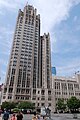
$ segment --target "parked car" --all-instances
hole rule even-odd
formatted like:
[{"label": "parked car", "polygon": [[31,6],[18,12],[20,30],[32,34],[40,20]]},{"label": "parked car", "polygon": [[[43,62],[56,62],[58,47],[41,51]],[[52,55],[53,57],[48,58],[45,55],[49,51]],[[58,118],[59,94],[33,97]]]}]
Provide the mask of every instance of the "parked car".
[{"label": "parked car", "polygon": [[24,114],[34,114],[36,112],[30,109],[23,109],[20,111]]},{"label": "parked car", "polygon": [[27,110],[26,109],[22,109],[21,111],[23,114],[27,114]]}]

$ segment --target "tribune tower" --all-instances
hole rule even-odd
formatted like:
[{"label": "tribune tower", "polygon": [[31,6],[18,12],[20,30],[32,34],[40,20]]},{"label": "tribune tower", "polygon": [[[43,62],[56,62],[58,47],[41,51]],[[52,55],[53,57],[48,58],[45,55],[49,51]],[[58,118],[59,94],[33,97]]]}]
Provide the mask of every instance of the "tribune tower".
[{"label": "tribune tower", "polygon": [[[6,80],[4,86],[2,100],[2,102],[7,101],[16,101],[14,102],[21,101],[31,101],[38,106],[39,104],[39,100],[41,100],[41,98],[43,95],[44,103],[47,102],[44,100],[47,100],[48,102],[48,88],[50,91],[51,87],[51,57],[50,42],[50,38],[49,33],[42,36],[40,36],[40,16],[41,15],[37,14],[37,10],[32,6],[28,5],[27,4],[22,12],[21,9],[20,9],[18,14],[16,26],[14,34],[13,43],[12,47],[11,52],[9,63],[6,76]],[[38,96],[37,95],[38,93],[43,94]],[[38,104],[37,101],[36,101],[39,97]],[[41,105],[44,105],[42,101]],[[47,97],[46,99],[45,99],[46,95]],[[44,90],[44,95],[43,93]]]}]

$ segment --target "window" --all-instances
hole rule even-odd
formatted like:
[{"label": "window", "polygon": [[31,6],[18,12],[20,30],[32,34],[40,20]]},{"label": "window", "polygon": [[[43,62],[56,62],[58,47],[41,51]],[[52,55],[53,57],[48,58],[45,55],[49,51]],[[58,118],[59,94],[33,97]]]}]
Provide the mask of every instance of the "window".
[{"label": "window", "polygon": [[51,106],[51,103],[49,103],[49,106]]},{"label": "window", "polygon": [[41,91],[38,91],[38,95],[40,92]]},{"label": "window", "polygon": [[69,83],[68,84],[68,88],[69,90],[73,90],[73,84]]},{"label": "window", "polygon": [[32,104],[35,106],[35,103]]},{"label": "window", "polygon": [[39,100],[40,100],[39,96],[38,99]]},{"label": "window", "polygon": [[25,99],[25,100],[29,100],[29,99],[28,95]]},{"label": "window", "polygon": [[12,97],[13,96],[8,96],[8,99],[11,99]]},{"label": "window", "polygon": [[26,92],[26,94],[29,94],[29,89],[27,89]]},{"label": "window", "polygon": [[45,95],[45,90],[42,90],[41,93],[43,95]]},{"label": "window", "polygon": [[51,97],[49,97],[48,100],[51,101]]},{"label": "window", "polygon": [[36,90],[33,90],[33,94],[36,94]]},{"label": "window", "polygon": [[44,96],[43,98],[42,96],[41,100],[45,100]]},{"label": "window", "polygon": [[21,97],[22,100],[24,100],[24,97]]},{"label": "window", "polygon": [[3,96],[3,99],[7,98],[5,97],[7,96]]},{"label": "window", "polygon": [[66,83],[62,83],[61,82],[62,90],[67,90],[67,87]]},{"label": "window", "polygon": [[55,89],[60,89],[60,83],[59,82],[55,82]]},{"label": "window", "polygon": [[36,100],[36,97],[33,97],[32,100]]},{"label": "window", "polygon": [[39,102],[38,105],[39,107]]},{"label": "window", "polygon": [[20,89],[17,89],[17,93],[20,93]]},{"label": "window", "polygon": [[12,93],[13,89],[14,88],[9,88],[9,93]]},{"label": "window", "polygon": [[41,106],[45,106],[45,103],[41,103]]},{"label": "window", "polygon": [[48,94],[49,95],[51,95],[51,91],[49,89]]},{"label": "window", "polygon": [[74,84],[74,88],[76,89],[79,89],[79,84]]},{"label": "window", "polygon": [[16,95],[16,99],[19,99],[18,95],[17,97]]}]

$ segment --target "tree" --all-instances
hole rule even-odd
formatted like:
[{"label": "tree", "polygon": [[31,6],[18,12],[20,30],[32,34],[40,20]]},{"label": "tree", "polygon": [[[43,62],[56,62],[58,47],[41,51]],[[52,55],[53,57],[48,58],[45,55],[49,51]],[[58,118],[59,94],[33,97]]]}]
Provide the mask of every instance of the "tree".
[{"label": "tree", "polygon": [[77,111],[80,106],[80,100],[78,99],[74,96],[72,97],[71,98],[67,100],[67,105],[70,110],[70,111],[75,112]]},{"label": "tree", "polygon": [[64,111],[66,108],[66,104],[65,104],[63,99],[58,99],[57,103],[56,104],[57,109],[60,110]]},{"label": "tree", "polygon": [[18,104],[18,108],[21,109],[34,109],[34,104],[31,102],[21,102]]},{"label": "tree", "polygon": [[1,106],[2,109],[12,109],[16,107],[16,103],[12,102],[3,102]]}]

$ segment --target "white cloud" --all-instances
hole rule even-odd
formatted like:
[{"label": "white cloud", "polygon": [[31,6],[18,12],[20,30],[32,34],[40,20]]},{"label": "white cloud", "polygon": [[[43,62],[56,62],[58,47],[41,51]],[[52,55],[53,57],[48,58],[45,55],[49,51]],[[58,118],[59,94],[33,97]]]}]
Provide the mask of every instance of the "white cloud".
[{"label": "white cloud", "polygon": [[[7,50],[7,52],[9,51],[10,48],[11,48],[12,38],[13,37],[13,31],[9,29],[8,27],[2,27],[2,26],[0,27],[0,45],[3,46],[3,48]],[[1,49],[1,48],[0,48]],[[1,51],[2,51],[2,50]]]},{"label": "white cloud", "polygon": [[10,0],[0,0],[0,8],[4,8],[4,7],[8,9],[14,9],[18,6],[17,5],[16,3],[18,3]]},{"label": "white cloud", "polygon": [[0,15],[4,15],[5,14],[1,11],[0,10]]},{"label": "white cloud", "polygon": [[0,66],[5,65],[3,66],[7,66],[8,62],[8,61],[3,60],[5,59],[0,59]]},{"label": "white cloud", "polygon": [[4,34],[2,33],[9,35],[9,34],[13,34],[13,30],[12,32],[8,27],[5,27],[1,26],[0,29],[0,33]]},{"label": "white cloud", "polygon": [[[41,26],[42,30],[41,30],[42,32],[40,33],[47,32],[51,32],[51,29],[57,24],[61,22],[61,21],[66,19],[69,15],[69,11],[71,7],[79,3],[80,3],[80,0],[49,0],[51,1],[47,0],[48,1],[44,0],[30,0],[29,2],[32,6],[32,4],[37,8],[38,12],[39,14],[40,12],[41,18],[41,24],[42,28]],[[18,9],[27,3],[27,1],[25,0],[13,0],[15,1],[8,0],[4,1],[6,0],[0,0],[0,8],[2,8],[6,7],[6,8],[14,11],[14,9]]]},{"label": "white cloud", "polygon": [[73,20],[75,23],[78,18],[77,16],[74,16]]},{"label": "white cloud", "polygon": [[5,82],[5,78],[6,72],[5,71],[1,71],[0,80],[0,84],[1,84]]}]

